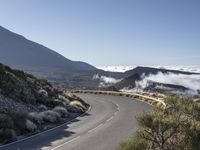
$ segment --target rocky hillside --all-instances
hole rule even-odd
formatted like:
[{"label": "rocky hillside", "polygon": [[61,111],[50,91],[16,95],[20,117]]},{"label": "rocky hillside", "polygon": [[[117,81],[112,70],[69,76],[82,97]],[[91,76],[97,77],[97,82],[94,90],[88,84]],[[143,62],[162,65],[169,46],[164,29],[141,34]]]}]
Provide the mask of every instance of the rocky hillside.
[{"label": "rocky hillside", "polygon": [[6,143],[13,140],[17,140],[21,136],[26,136],[31,134],[36,133],[51,127],[55,126],[55,124],[63,122],[68,118],[84,112],[88,109],[89,105],[79,98],[74,95],[68,94],[63,91],[53,87],[50,83],[45,80],[39,79],[31,75],[18,70],[14,70],[7,66],[0,64],[0,143]]}]

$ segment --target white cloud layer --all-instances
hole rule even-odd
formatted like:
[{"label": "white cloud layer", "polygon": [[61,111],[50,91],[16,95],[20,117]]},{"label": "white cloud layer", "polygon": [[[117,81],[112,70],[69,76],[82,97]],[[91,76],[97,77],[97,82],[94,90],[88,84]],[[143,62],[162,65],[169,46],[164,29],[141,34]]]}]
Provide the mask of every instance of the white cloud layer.
[{"label": "white cloud layer", "polygon": [[134,66],[100,66],[96,68],[101,69],[105,71],[118,72],[124,72],[132,69],[136,67]]},{"label": "white cloud layer", "polygon": [[164,74],[160,72],[156,75],[150,75],[144,78],[143,80],[148,80],[157,82],[162,83],[169,84],[180,85],[193,90],[197,90],[200,89],[200,75],[190,75],[178,74],[170,73]]},{"label": "white cloud layer", "polygon": [[[198,92],[196,91],[200,89],[200,75],[186,75],[182,74],[166,73],[165,74],[160,72],[158,74],[154,75],[143,76],[143,80],[139,81],[136,82],[136,87],[133,89],[129,89],[125,88],[121,90],[123,91],[132,92],[138,92],[143,90],[144,88],[148,87],[149,81],[152,81],[167,84],[171,84],[183,86],[190,89],[191,90],[185,91],[189,93],[185,93],[187,94],[195,94]],[[160,88],[162,88],[161,86]]]},{"label": "white cloud layer", "polygon": [[117,79],[110,77],[105,76],[101,76],[97,74],[93,76],[93,79],[96,80],[100,80],[100,82],[99,87],[103,87],[110,86],[114,84],[116,84],[116,83],[121,81],[121,79]]},{"label": "white cloud layer", "polygon": [[[182,71],[193,72],[200,73],[200,67],[196,66],[149,66],[147,67],[161,68],[166,69],[177,70]],[[124,72],[135,68],[135,66],[99,66],[101,67],[96,67],[98,68],[106,71],[117,72]]]}]

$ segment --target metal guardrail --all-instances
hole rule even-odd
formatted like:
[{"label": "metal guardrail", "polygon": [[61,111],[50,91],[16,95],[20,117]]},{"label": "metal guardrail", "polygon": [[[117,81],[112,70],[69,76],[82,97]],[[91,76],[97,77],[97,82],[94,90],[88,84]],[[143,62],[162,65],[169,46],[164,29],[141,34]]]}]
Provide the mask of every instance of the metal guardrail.
[{"label": "metal guardrail", "polygon": [[149,96],[142,95],[137,93],[133,93],[121,92],[108,91],[94,90],[73,90],[70,92],[75,93],[83,93],[98,94],[104,94],[109,95],[124,96],[137,98],[141,101],[147,103],[151,105],[160,104],[163,106],[163,110],[164,109],[166,108],[166,104],[163,99],[154,98]]}]

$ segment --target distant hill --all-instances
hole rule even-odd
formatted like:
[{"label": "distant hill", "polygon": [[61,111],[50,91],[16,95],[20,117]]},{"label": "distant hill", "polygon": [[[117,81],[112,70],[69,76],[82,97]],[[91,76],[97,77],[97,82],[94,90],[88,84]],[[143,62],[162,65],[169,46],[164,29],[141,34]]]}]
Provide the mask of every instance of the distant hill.
[{"label": "distant hill", "polygon": [[199,74],[197,73],[187,72],[183,71],[173,70],[162,69],[147,67],[139,67],[141,66],[137,67],[131,70],[125,72],[124,74],[125,76],[129,76],[134,74],[138,74],[140,75],[144,74],[146,75],[153,74],[157,74],[158,72],[167,73],[183,74],[188,75],[195,74]]},{"label": "distant hill", "polygon": [[130,76],[125,78],[121,81],[115,84],[114,87],[119,90],[125,87],[134,88],[135,86],[135,82],[141,80],[141,78],[139,74],[134,74]]},{"label": "distant hill", "polygon": [[148,85],[144,90],[146,91],[157,92],[170,91],[183,92],[189,90],[189,89],[185,87],[180,85],[168,84],[161,83],[150,81],[149,80]]},{"label": "distant hill", "polygon": [[94,70],[98,70],[94,67],[84,62],[74,61],[72,61],[68,59],[54,51],[44,46],[34,42],[27,39],[22,36],[12,32],[0,26],[0,62],[16,68],[24,69],[25,68],[31,68],[38,69],[36,68],[51,70],[58,69],[69,72],[89,71]]}]

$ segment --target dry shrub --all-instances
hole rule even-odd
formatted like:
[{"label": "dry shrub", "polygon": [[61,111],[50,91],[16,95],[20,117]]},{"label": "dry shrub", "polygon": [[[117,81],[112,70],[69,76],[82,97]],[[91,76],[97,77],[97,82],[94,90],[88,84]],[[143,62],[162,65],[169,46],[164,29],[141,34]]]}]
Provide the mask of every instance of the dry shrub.
[{"label": "dry shrub", "polygon": [[68,116],[69,114],[67,110],[68,109],[63,108],[65,107],[58,106],[56,107],[52,110],[60,114],[62,116],[60,117],[64,117],[63,118]]}]

